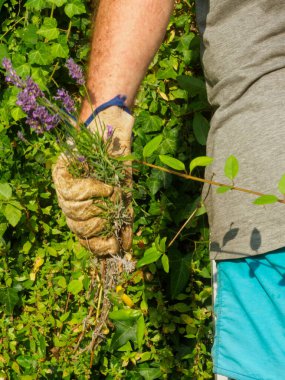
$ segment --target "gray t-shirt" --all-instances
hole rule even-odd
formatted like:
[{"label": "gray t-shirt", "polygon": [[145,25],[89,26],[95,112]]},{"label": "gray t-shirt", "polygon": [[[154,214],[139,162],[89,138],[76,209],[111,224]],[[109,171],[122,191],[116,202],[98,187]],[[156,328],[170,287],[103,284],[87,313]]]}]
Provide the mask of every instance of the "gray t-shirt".
[{"label": "gray t-shirt", "polygon": [[[206,178],[220,182],[229,183],[224,174],[224,165],[227,157],[233,154],[239,161],[240,166],[239,173],[235,180],[235,185],[269,194],[275,194],[282,199],[277,186],[280,178],[285,172],[285,2],[274,0],[196,0],[197,19],[203,42],[202,59],[206,81],[209,101],[214,111],[207,146],[207,155],[214,157],[214,163],[206,171]],[[205,185],[203,191],[209,219],[211,234],[211,258],[219,260],[238,258],[265,253],[285,246],[285,204],[280,203],[261,206],[252,204],[255,196],[235,191],[230,191],[224,194],[216,194],[216,187]]]}]

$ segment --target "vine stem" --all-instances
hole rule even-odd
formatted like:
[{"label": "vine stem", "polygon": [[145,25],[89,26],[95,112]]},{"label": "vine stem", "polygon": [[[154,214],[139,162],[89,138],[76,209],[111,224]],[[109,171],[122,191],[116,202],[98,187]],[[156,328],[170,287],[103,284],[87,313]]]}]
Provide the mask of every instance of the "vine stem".
[{"label": "vine stem", "polygon": [[[262,196],[266,195],[266,194],[252,190],[240,187],[222,183],[193,176],[188,174],[180,173],[176,171],[169,169],[156,165],[148,163],[144,161],[134,160],[136,162],[152,168],[172,174],[186,179],[190,179],[199,182],[205,183],[216,186],[221,187],[228,187],[232,190],[234,190],[246,193],[252,194],[258,196]],[[285,204],[285,200],[277,198],[277,202]]]}]

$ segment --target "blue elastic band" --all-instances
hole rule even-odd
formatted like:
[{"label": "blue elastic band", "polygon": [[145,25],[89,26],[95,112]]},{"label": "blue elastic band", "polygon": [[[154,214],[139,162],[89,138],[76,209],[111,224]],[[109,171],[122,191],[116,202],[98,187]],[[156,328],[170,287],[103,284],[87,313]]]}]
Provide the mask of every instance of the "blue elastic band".
[{"label": "blue elastic band", "polygon": [[112,106],[117,106],[121,108],[125,111],[131,114],[131,113],[129,109],[125,104],[125,102],[127,98],[125,95],[118,95],[111,99],[111,100],[104,103],[95,109],[93,113],[89,116],[85,122],[86,127],[93,121],[96,116],[97,115],[102,111]]}]

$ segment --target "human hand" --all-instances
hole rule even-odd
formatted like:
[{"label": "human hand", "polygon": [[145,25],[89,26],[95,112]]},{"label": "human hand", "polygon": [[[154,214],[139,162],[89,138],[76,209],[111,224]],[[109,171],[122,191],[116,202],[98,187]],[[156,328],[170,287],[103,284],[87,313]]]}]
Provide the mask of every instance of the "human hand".
[{"label": "human hand", "polygon": [[[61,155],[58,160],[53,170],[53,177],[60,207],[61,207],[66,217],[67,224],[72,231],[77,235],[81,244],[99,256],[119,254],[122,251],[126,252],[131,249],[132,241],[132,223],[133,213],[131,205],[131,195],[130,191],[124,191],[120,188],[106,184],[94,178],[74,178],[68,170],[68,160],[65,155]],[[110,125],[112,128],[112,139],[108,149],[110,156],[117,157],[130,154],[131,150],[131,137],[134,120],[132,116],[118,107],[114,106],[108,108],[100,113],[88,127],[94,133],[98,132],[101,134],[107,133]],[[128,223],[124,223],[114,228],[115,233],[107,233],[109,223],[115,224],[119,222],[105,217],[110,207],[114,209],[119,205],[122,205],[128,218]],[[131,190],[131,166],[126,164],[125,179],[123,186]],[[112,211],[108,214],[112,217]],[[103,138],[107,138],[106,134]]]}]

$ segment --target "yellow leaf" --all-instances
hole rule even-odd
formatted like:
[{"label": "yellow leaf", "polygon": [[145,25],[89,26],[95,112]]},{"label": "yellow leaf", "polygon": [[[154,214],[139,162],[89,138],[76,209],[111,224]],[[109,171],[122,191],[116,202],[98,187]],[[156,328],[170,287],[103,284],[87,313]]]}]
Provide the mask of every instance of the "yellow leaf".
[{"label": "yellow leaf", "polygon": [[124,294],[121,296],[122,301],[128,306],[131,307],[135,306],[134,305],[134,304],[130,297],[128,295]]},{"label": "yellow leaf", "polygon": [[33,271],[33,272],[37,273],[39,269],[43,264],[44,263],[44,259],[41,257],[36,257],[34,264]]},{"label": "yellow leaf", "polygon": [[165,100],[168,101],[169,100],[168,96],[164,93],[160,91],[158,91],[159,95]]}]

